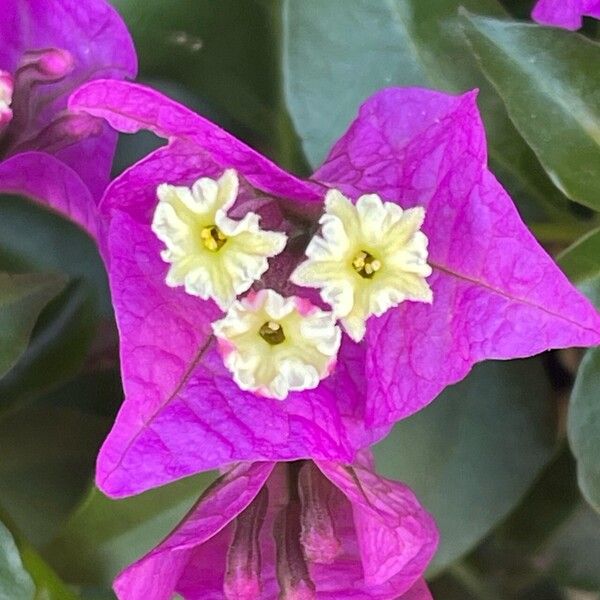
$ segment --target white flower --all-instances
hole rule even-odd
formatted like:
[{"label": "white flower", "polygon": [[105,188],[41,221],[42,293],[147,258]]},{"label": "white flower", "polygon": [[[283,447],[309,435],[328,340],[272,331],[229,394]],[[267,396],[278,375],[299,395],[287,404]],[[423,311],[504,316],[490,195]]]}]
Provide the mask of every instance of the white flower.
[{"label": "white flower", "polygon": [[166,284],[172,287],[184,285],[187,293],[206,299],[211,298],[225,311],[238,295],[248,290],[254,281],[259,279],[268,268],[268,258],[279,254],[285,246],[288,237],[284,233],[261,230],[259,226],[260,216],[250,211],[239,221],[229,218],[227,212],[237,198],[239,185],[236,171],[231,169],[225,171],[219,179],[199,178],[191,188],[166,184],[158,185],[157,192],[159,201],[153,217],[152,230],[167,247],[160,256],[171,265],[166,278]]},{"label": "white flower", "polygon": [[432,303],[432,292],[425,279],[433,271],[427,263],[427,237],[420,230],[426,213],[422,207],[404,210],[394,203],[382,201],[377,194],[361,195],[355,206],[338,190],[329,190],[325,200],[325,212],[320,220],[322,234],[313,236],[306,250],[307,260],[298,266],[290,278],[295,284],[319,289],[322,299],[329,304],[351,338],[358,342],[364,337],[367,320],[371,314],[379,316],[406,300]]},{"label": "white flower", "polygon": [[241,389],[253,391],[261,395],[283,400],[289,392],[315,388],[323,378],[329,375],[335,364],[341,336],[332,313],[323,311],[311,304],[308,300],[297,297],[284,298],[273,290],[261,290],[235,302],[229,310],[225,317],[212,325],[226,366],[231,372],[235,381]]}]

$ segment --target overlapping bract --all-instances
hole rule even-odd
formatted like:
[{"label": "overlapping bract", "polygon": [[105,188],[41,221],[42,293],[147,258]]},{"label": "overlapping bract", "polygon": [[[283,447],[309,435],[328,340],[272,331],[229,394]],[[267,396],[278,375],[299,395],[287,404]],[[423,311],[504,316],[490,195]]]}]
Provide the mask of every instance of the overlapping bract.
[{"label": "overlapping bract", "polygon": [[572,30],[576,30],[582,27],[583,23],[583,17],[587,16],[596,18],[600,18],[600,0],[538,0],[532,12],[532,18],[541,24],[550,25]]},{"label": "overlapping bract", "polygon": [[[170,142],[125,172],[108,189],[99,208],[111,218],[107,238],[112,290],[121,337],[121,357],[126,399],[98,460],[97,483],[107,494],[124,497],[198,471],[242,460],[273,461],[307,457],[352,462],[358,450],[383,437],[394,422],[422,408],[446,386],[464,377],[476,361],[527,356],[555,347],[593,345],[600,341],[600,316],[571,285],[525,227],[509,197],[488,170],[484,132],[472,92],[458,97],[422,89],[385,89],[366,101],[356,118],[310,181],[303,181],[286,172],[215,125],[149,88],[122,82],[98,81],[83,87],[71,98],[70,108],[105,119],[118,130],[129,133],[147,128]],[[158,184],[189,185],[203,175],[217,179],[225,169],[235,168],[242,179],[237,209],[258,211],[266,228],[289,233],[297,223],[317,223],[327,189],[336,188],[352,199],[372,192],[406,209],[421,205],[427,211],[423,229],[429,240],[430,283],[434,300],[432,304],[406,302],[369,322],[365,339],[360,345],[344,336],[334,373],[313,390],[291,393],[283,403],[240,390],[223,364],[209,326],[222,314],[212,302],[199,299],[165,285],[166,264],[160,259],[161,245],[150,229]],[[299,235],[296,244],[274,259],[259,285],[293,296],[299,289],[288,281],[309,240]]]},{"label": "overlapping bract", "polygon": [[379,477],[370,470],[363,457],[362,464],[351,467],[327,461],[278,464],[270,462],[236,465],[209,489],[174,532],[157,547],[123,572],[114,583],[120,600],[167,600],[176,592],[191,600],[300,598],[375,600],[427,600],[431,597],[422,579],[422,574],[437,546],[437,533],[432,519],[420,506],[411,491],[403,485]]},{"label": "overlapping bract", "polygon": [[120,79],[136,76],[137,61],[131,38],[118,14],[103,0],[57,0],[16,2],[5,0],[0,3],[0,77],[6,89],[11,89],[11,102],[0,121],[0,192],[21,194],[43,203],[69,216],[94,236],[98,235],[99,217],[96,211],[96,204],[107,184],[116,142],[116,133],[100,120],[84,115],[66,114],[67,98],[76,87],[90,80],[105,77]]}]

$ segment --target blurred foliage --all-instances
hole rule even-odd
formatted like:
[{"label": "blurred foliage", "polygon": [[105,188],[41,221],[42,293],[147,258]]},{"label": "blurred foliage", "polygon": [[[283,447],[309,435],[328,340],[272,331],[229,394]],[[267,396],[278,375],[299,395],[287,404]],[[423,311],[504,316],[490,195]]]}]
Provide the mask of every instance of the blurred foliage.
[{"label": "blurred foliage", "polygon": [[[529,19],[531,0],[114,0],[131,30],[140,55],[141,78],[218,123],[291,170],[304,175],[317,166],[368,94],[388,85],[422,85],[458,93],[476,87],[488,136],[491,168],[513,196],[524,218],[551,253],[559,253],[564,272],[595,302],[600,303],[600,237],[597,214],[600,187],[597,23],[588,21],[582,35],[524,24],[514,19]],[[163,537],[193,503],[214,475],[199,475],[131,499],[115,501],[103,497],[92,485],[95,455],[121,403],[117,338],[104,268],[93,242],[71,223],[20,198],[1,197],[0,216],[0,484],[0,599],[109,600],[113,575]],[[442,600],[574,600],[572,589],[600,591],[600,519],[590,506],[600,508],[600,354],[592,349],[578,371],[579,353],[556,353],[533,360],[483,364],[420,413],[397,425],[376,450],[381,471],[410,484],[439,521],[443,543],[429,573],[435,597]],[[119,172],[161,143],[148,133],[121,138],[114,171]]]},{"label": "blurred foliage", "polygon": [[441,543],[430,569],[430,574],[435,574],[461,557],[506,516],[532,484],[555,451],[555,418],[550,385],[540,360],[535,358],[526,361],[494,362],[478,365],[465,380],[447,389],[428,407],[396,425],[393,431],[375,448],[378,470],[387,476],[406,482],[416,493],[425,506],[436,516],[441,535]]}]

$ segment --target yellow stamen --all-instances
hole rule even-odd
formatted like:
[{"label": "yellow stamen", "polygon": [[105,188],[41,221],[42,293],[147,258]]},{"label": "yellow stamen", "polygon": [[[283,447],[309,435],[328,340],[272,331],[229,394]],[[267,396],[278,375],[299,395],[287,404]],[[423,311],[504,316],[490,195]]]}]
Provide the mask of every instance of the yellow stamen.
[{"label": "yellow stamen", "polygon": [[268,343],[271,345],[277,345],[283,343],[286,338],[283,329],[280,324],[274,321],[266,321],[261,327],[259,331],[259,335]]},{"label": "yellow stamen", "polygon": [[375,273],[381,269],[381,262],[374,257],[367,251],[361,250],[353,260],[352,265],[355,271],[363,278],[372,278]]},{"label": "yellow stamen", "polygon": [[203,228],[200,234],[203,244],[208,250],[216,252],[226,243],[227,239],[226,237],[216,225]]}]

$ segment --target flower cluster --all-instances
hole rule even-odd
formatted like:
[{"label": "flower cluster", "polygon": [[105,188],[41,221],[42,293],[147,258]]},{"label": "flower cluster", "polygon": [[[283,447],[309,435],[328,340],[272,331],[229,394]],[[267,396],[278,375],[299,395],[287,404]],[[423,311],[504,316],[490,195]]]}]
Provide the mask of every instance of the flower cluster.
[{"label": "flower cluster", "polygon": [[[128,82],[98,81],[84,85],[70,99],[70,109],[106,119],[115,129],[130,133],[146,128],[169,141],[119,176],[107,188],[99,209],[110,217],[106,230],[109,276],[121,341],[121,364],[126,399],[97,460],[97,483],[108,495],[125,496],[201,471],[240,461],[335,460],[352,464],[357,452],[384,437],[394,423],[425,406],[448,385],[462,379],[476,361],[529,356],[555,347],[592,345],[600,341],[600,318],[593,307],[570,283],[525,227],[511,200],[487,168],[485,137],[473,92],[457,96],[416,88],[382,90],[366,101],[354,121],[310,180],[298,179],[207,120],[152,89]],[[339,336],[336,320],[347,333]]]},{"label": "flower cluster", "polygon": [[[122,600],[168,600],[176,591],[186,598],[293,599],[334,598],[426,600],[430,597],[422,575],[438,544],[435,525],[408,488],[375,475],[368,448],[383,437],[395,422],[421,409],[448,385],[462,379],[477,361],[529,356],[548,349],[600,343],[600,316],[587,300],[575,290],[525,227],[508,195],[487,168],[485,136],[473,92],[456,96],[418,88],[388,88],[365,100],[357,116],[310,180],[297,178],[202,117],[148,87],[118,80],[135,75],[135,55],[123,23],[102,0],[54,0],[7,3],[0,26],[0,190],[25,194],[67,214],[95,236],[106,262],[119,332],[125,401],[97,460],[97,485],[110,496],[128,496],[203,470],[226,467],[226,471],[164,542],[121,574],[114,587]],[[131,133],[148,129],[168,142],[106,185],[117,131]],[[579,14],[598,14],[591,2]],[[25,21],[29,35],[18,34]]]},{"label": "flower cluster", "polygon": [[[432,273],[427,261],[427,237],[420,231],[425,211],[419,207],[406,210],[391,202],[383,202],[377,194],[362,195],[355,205],[336,189],[328,192],[320,222],[322,235],[314,234],[306,249],[307,260],[291,272],[290,281],[298,285],[320,289],[322,299],[333,311],[322,311],[304,296],[282,296],[276,290],[263,288],[239,300],[269,269],[268,259],[281,254],[289,239],[285,233],[260,229],[260,215],[246,210],[241,219],[232,218],[240,189],[238,173],[228,168],[218,179],[203,177],[194,182],[191,188],[161,183],[157,189],[158,203],[152,219],[152,230],[167,248],[160,255],[170,266],[164,282],[171,287],[183,286],[187,293],[205,300],[210,299],[227,312],[224,318],[211,324],[226,365],[240,389],[283,400],[292,391],[312,390],[334,369],[341,336],[334,320],[339,319],[350,337],[357,343],[364,338],[367,319],[372,315],[379,316],[406,300],[432,302],[432,293],[424,278]],[[305,232],[295,231],[296,235],[306,234],[313,224],[308,221]]]}]

